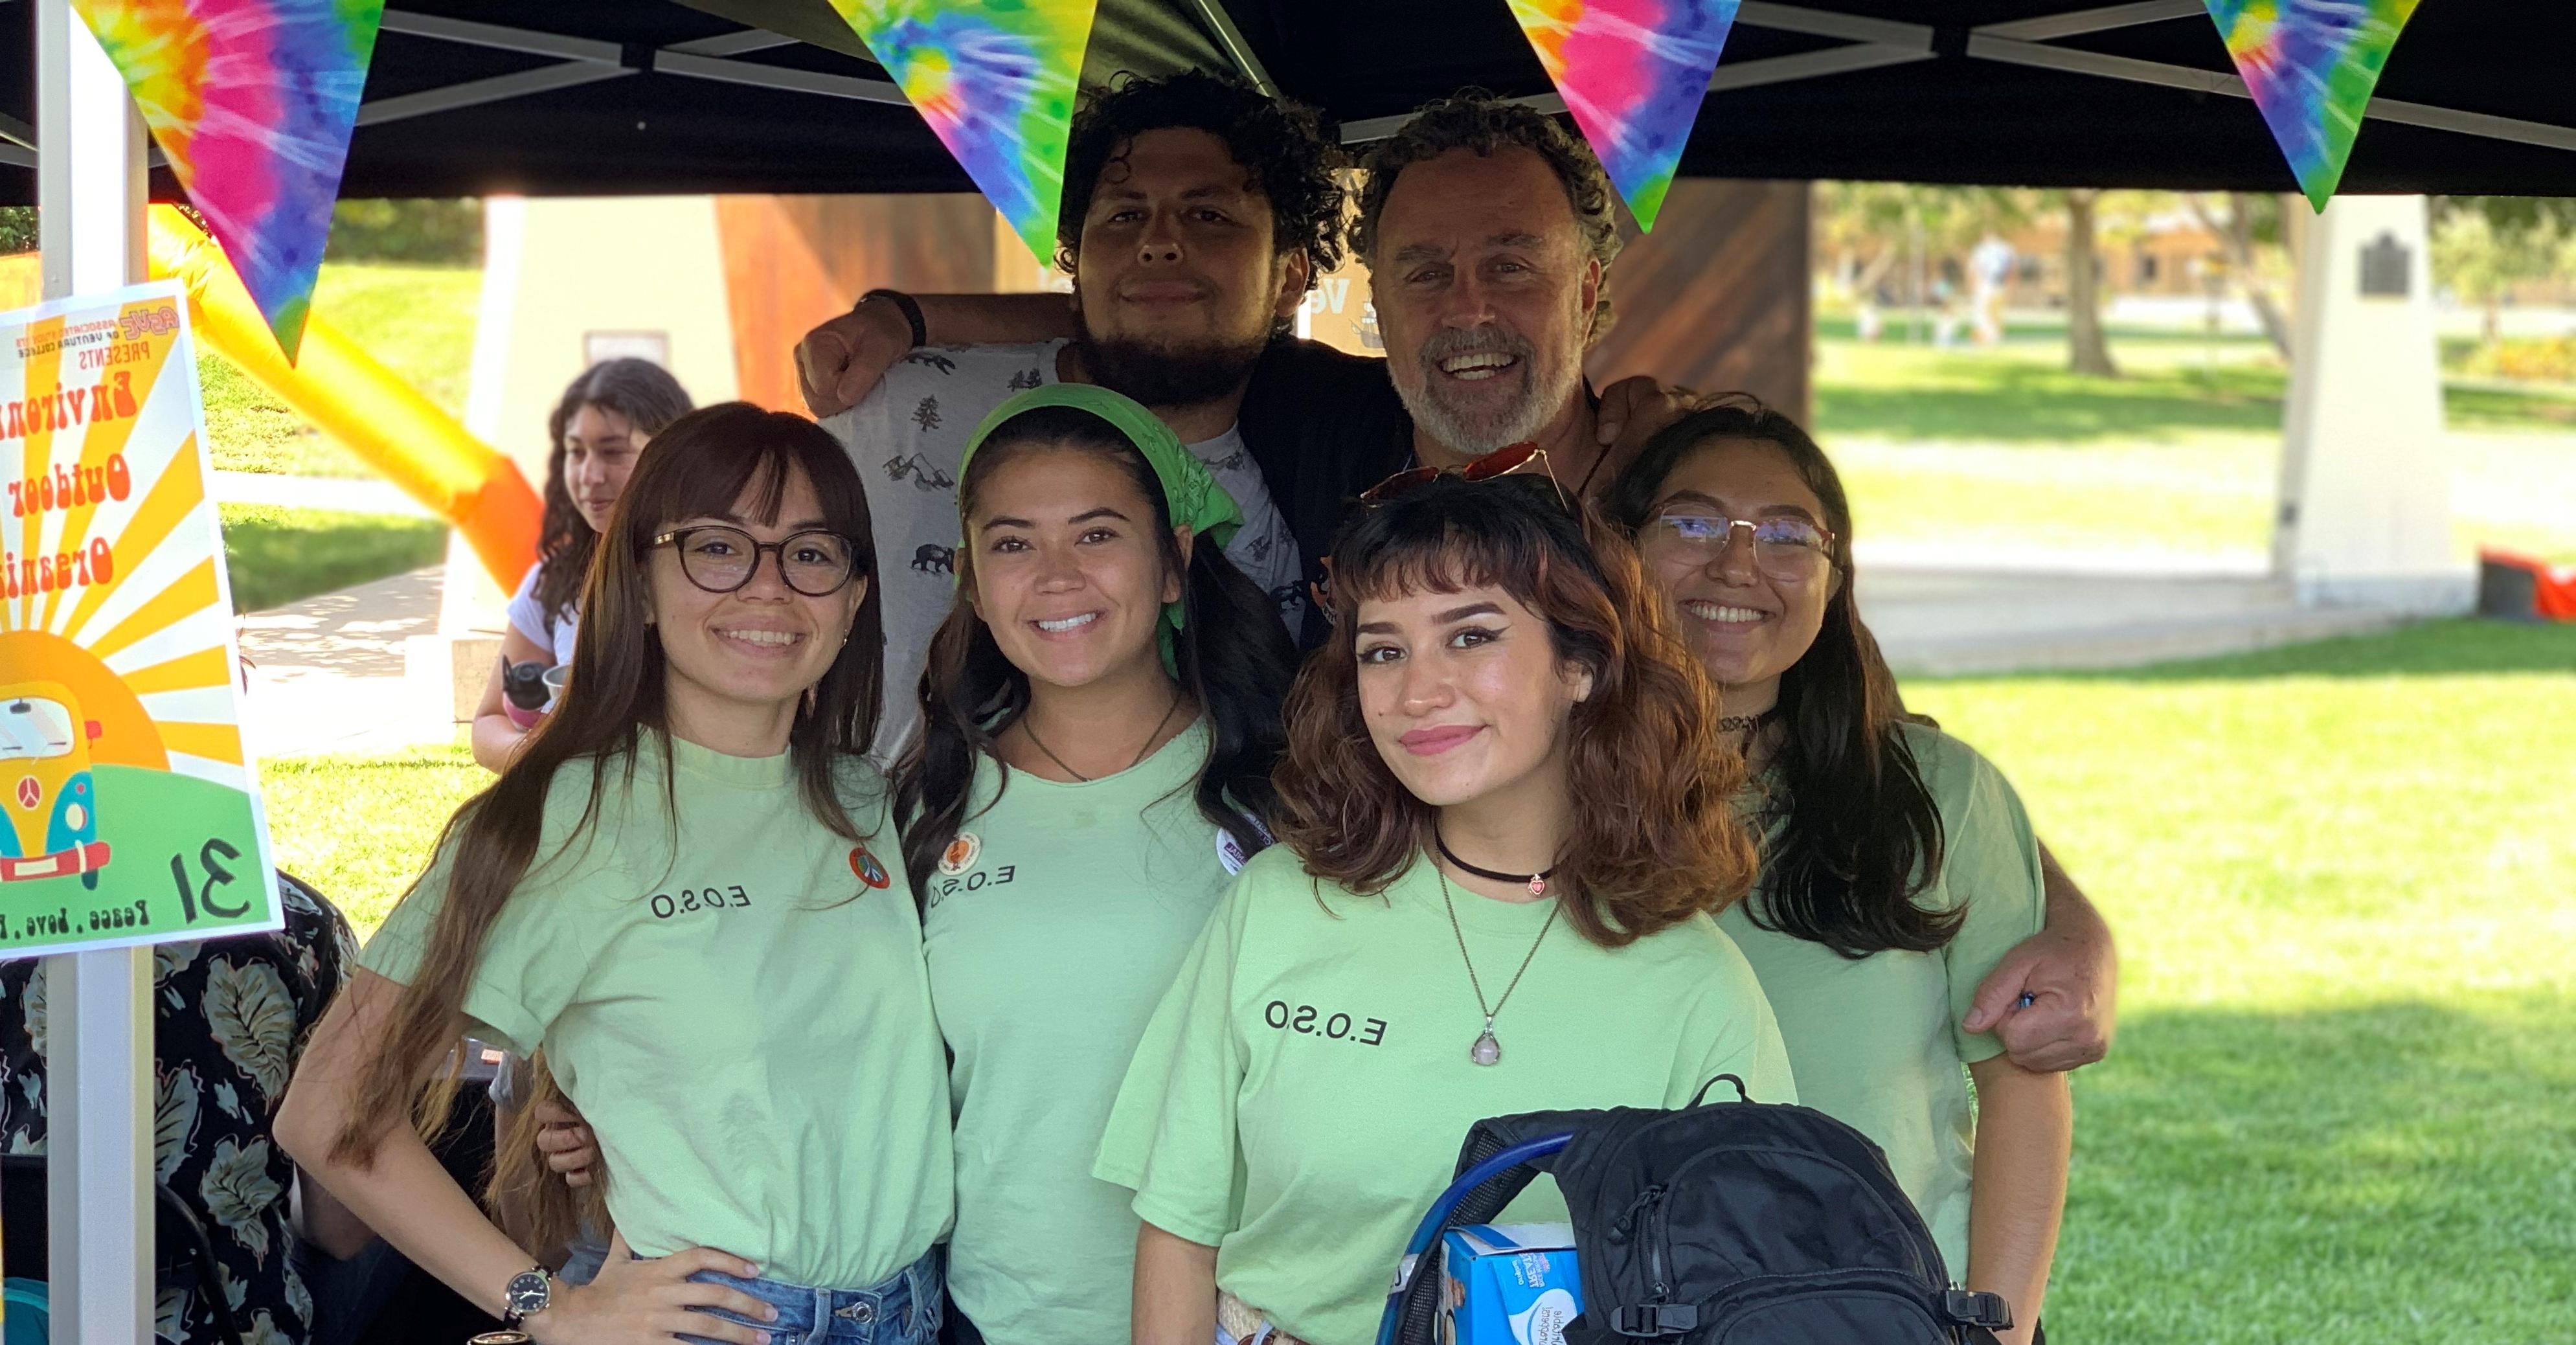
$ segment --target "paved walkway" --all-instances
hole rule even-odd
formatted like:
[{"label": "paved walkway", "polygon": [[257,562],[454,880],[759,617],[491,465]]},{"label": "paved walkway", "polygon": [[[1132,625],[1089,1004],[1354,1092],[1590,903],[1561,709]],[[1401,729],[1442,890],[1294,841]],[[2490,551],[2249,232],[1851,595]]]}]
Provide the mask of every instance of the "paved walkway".
[{"label": "paved walkway", "polygon": [[[1862,554],[1861,607],[1892,663],[1905,673],[1978,673],[2028,669],[2112,667],[2233,652],[2390,628],[2397,619],[2370,611],[2298,609],[2288,588],[2257,572],[2252,558],[2200,562],[2182,574],[2136,558],[1997,557],[1983,550],[1972,557],[1925,549],[1878,549]],[[437,635],[443,567],[432,567],[243,618],[242,651],[253,663],[245,706],[245,739],[261,756],[390,751],[417,744],[459,741],[443,662],[416,677],[406,665],[406,640]]]},{"label": "paved walkway", "polygon": [[443,568],[435,566],[243,617],[239,624],[241,651],[251,665],[243,710],[245,742],[260,757],[295,756],[334,752],[376,752],[455,740],[452,699],[440,687],[407,676],[406,640],[437,633]]}]

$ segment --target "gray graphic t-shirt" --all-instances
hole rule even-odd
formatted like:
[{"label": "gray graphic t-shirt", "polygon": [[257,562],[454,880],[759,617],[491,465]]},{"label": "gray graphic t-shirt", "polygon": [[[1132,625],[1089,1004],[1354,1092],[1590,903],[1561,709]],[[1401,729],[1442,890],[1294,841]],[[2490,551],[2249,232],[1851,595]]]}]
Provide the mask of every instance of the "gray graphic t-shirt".
[{"label": "gray graphic t-shirt", "polygon": [[[928,643],[955,600],[955,548],[961,543],[955,481],[967,438],[989,413],[1018,391],[1057,382],[1057,359],[1066,341],[921,348],[896,363],[876,389],[855,408],[821,422],[850,452],[868,492],[886,632],[886,707],[875,750],[890,762],[917,724],[917,692]],[[1228,557],[1273,599],[1292,632],[1303,618],[1302,564],[1297,546],[1237,428],[1217,438],[1188,446],[1236,500],[1248,520],[1226,548]]]}]

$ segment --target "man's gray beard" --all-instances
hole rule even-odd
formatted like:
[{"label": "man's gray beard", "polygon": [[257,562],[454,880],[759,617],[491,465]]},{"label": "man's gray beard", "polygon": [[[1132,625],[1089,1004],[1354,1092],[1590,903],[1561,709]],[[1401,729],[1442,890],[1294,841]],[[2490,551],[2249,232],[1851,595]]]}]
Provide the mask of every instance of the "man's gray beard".
[{"label": "man's gray beard", "polygon": [[1550,368],[1540,368],[1534,360],[1526,365],[1530,372],[1523,397],[1500,416],[1484,423],[1471,422],[1444,404],[1429,389],[1436,372],[1425,362],[1416,361],[1413,387],[1402,377],[1393,380],[1405,407],[1418,427],[1428,432],[1435,441],[1470,460],[1511,445],[1532,440],[1575,395],[1581,378],[1580,361],[1568,359]]},{"label": "man's gray beard", "polygon": [[1216,401],[1242,389],[1268,345],[1267,336],[1249,344],[1231,345],[1215,340],[1181,343],[1157,343],[1125,339],[1100,340],[1086,331],[1078,340],[1088,372],[1097,384],[1127,396],[1148,407],[1190,407]]}]

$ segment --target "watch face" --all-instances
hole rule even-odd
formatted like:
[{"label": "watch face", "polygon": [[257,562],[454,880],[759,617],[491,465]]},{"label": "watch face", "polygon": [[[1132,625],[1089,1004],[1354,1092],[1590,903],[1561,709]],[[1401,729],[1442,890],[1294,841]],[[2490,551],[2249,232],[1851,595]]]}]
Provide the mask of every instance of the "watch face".
[{"label": "watch face", "polygon": [[542,1270],[530,1270],[515,1276],[505,1288],[505,1300],[511,1312],[523,1318],[544,1310],[549,1304],[550,1279]]}]

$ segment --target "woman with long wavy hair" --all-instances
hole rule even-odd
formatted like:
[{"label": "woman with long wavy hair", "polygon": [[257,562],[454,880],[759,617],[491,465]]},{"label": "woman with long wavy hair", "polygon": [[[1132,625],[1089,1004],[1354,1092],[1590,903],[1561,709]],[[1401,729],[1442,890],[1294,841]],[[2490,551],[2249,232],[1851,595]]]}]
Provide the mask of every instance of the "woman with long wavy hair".
[{"label": "woman with long wavy hair", "polygon": [[[350,988],[316,1031],[276,1127],[283,1146],[401,1251],[478,1306],[517,1324],[542,1344],[706,1340],[758,1345],[772,1331],[802,1339],[917,1345],[936,1335],[940,1297],[933,1248],[952,1214],[945,1076],[912,902],[904,898],[885,783],[862,757],[876,724],[883,657],[869,514],[858,474],[833,439],[808,422],[735,402],[687,415],[664,430],[613,513],[589,581],[565,700],[490,787],[458,810],[430,866],[369,945]],[[525,1247],[488,1221],[422,1142],[454,1084],[443,1063],[465,1031],[525,1053],[542,1048],[604,1153],[604,1203],[623,1244],[589,1286],[555,1285]]]},{"label": "woman with long wavy hair", "polygon": [[501,670],[513,664],[568,665],[571,661],[581,596],[597,543],[649,440],[691,409],[690,397],[670,373],[645,359],[623,358],[596,363],[567,385],[548,419],[548,445],[538,559],[507,602],[501,669],[495,669],[471,724],[470,743],[477,762],[498,773],[530,731],[511,716]]},{"label": "woman with long wavy hair", "polygon": [[[1683,1105],[1715,1074],[1736,1073],[1762,1101],[1795,1100],[1786,1058],[1751,970],[1710,919],[1751,884],[1753,849],[1724,803],[1741,781],[1741,762],[1717,737],[1715,696],[1619,539],[1535,473],[1501,474],[1500,454],[1456,474],[1417,469],[1371,491],[1331,553],[1333,637],[1303,668],[1288,705],[1289,755],[1279,774],[1281,845],[1253,859],[1219,908],[1149,1026],[1113,1111],[1095,1173],[1133,1190],[1139,1230],[1134,1305],[1138,1345],[1200,1345],[1260,1338],[1351,1345],[1369,1340],[1406,1235],[1446,1178],[1461,1138],[1477,1118],[1532,1109]],[[1507,1213],[1513,1220],[1565,1218],[1561,1195],[1542,1180]]]},{"label": "woman with long wavy hair", "polygon": [[1003,403],[970,438],[959,474],[958,600],[932,642],[920,690],[921,730],[894,775],[906,865],[922,907],[934,1003],[951,1054],[958,1216],[948,1255],[951,1292],[961,1318],[994,1345],[1085,1345],[1126,1340],[1136,1221],[1123,1190],[1090,1175],[1105,1117],[1149,1015],[1244,858],[1266,846],[1293,649],[1267,595],[1225,557],[1242,511],[1172,431],[1143,406],[1104,388],[1074,384],[1032,390]]},{"label": "woman with long wavy hair", "polygon": [[1671,600],[1701,662],[1726,695],[1730,732],[1745,743],[1754,777],[1731,807],[1762,834],[1762,879],[1754,894],[1719,917],[1757,971],[1777,1014],[1804,1100],[1870,1135],[1929,1224],[1952,1274],[2013,1304],[2016,1343],[2034,1338],[2063,1203],[2072,1119],[2065,1077],[2016,1065],[1993,1035],[1964,1028],[1980,981],[2043,921],[2040,849],[2022,802],[2001,773],[1965,743],[1904,712],[1895,681],[1856,606],[1850,505],[1832,462],[1797,423],[1746,398],[1694,412],[1653,438],[1605,497],[1612,519],[1635,536],[1649,576]]}]

